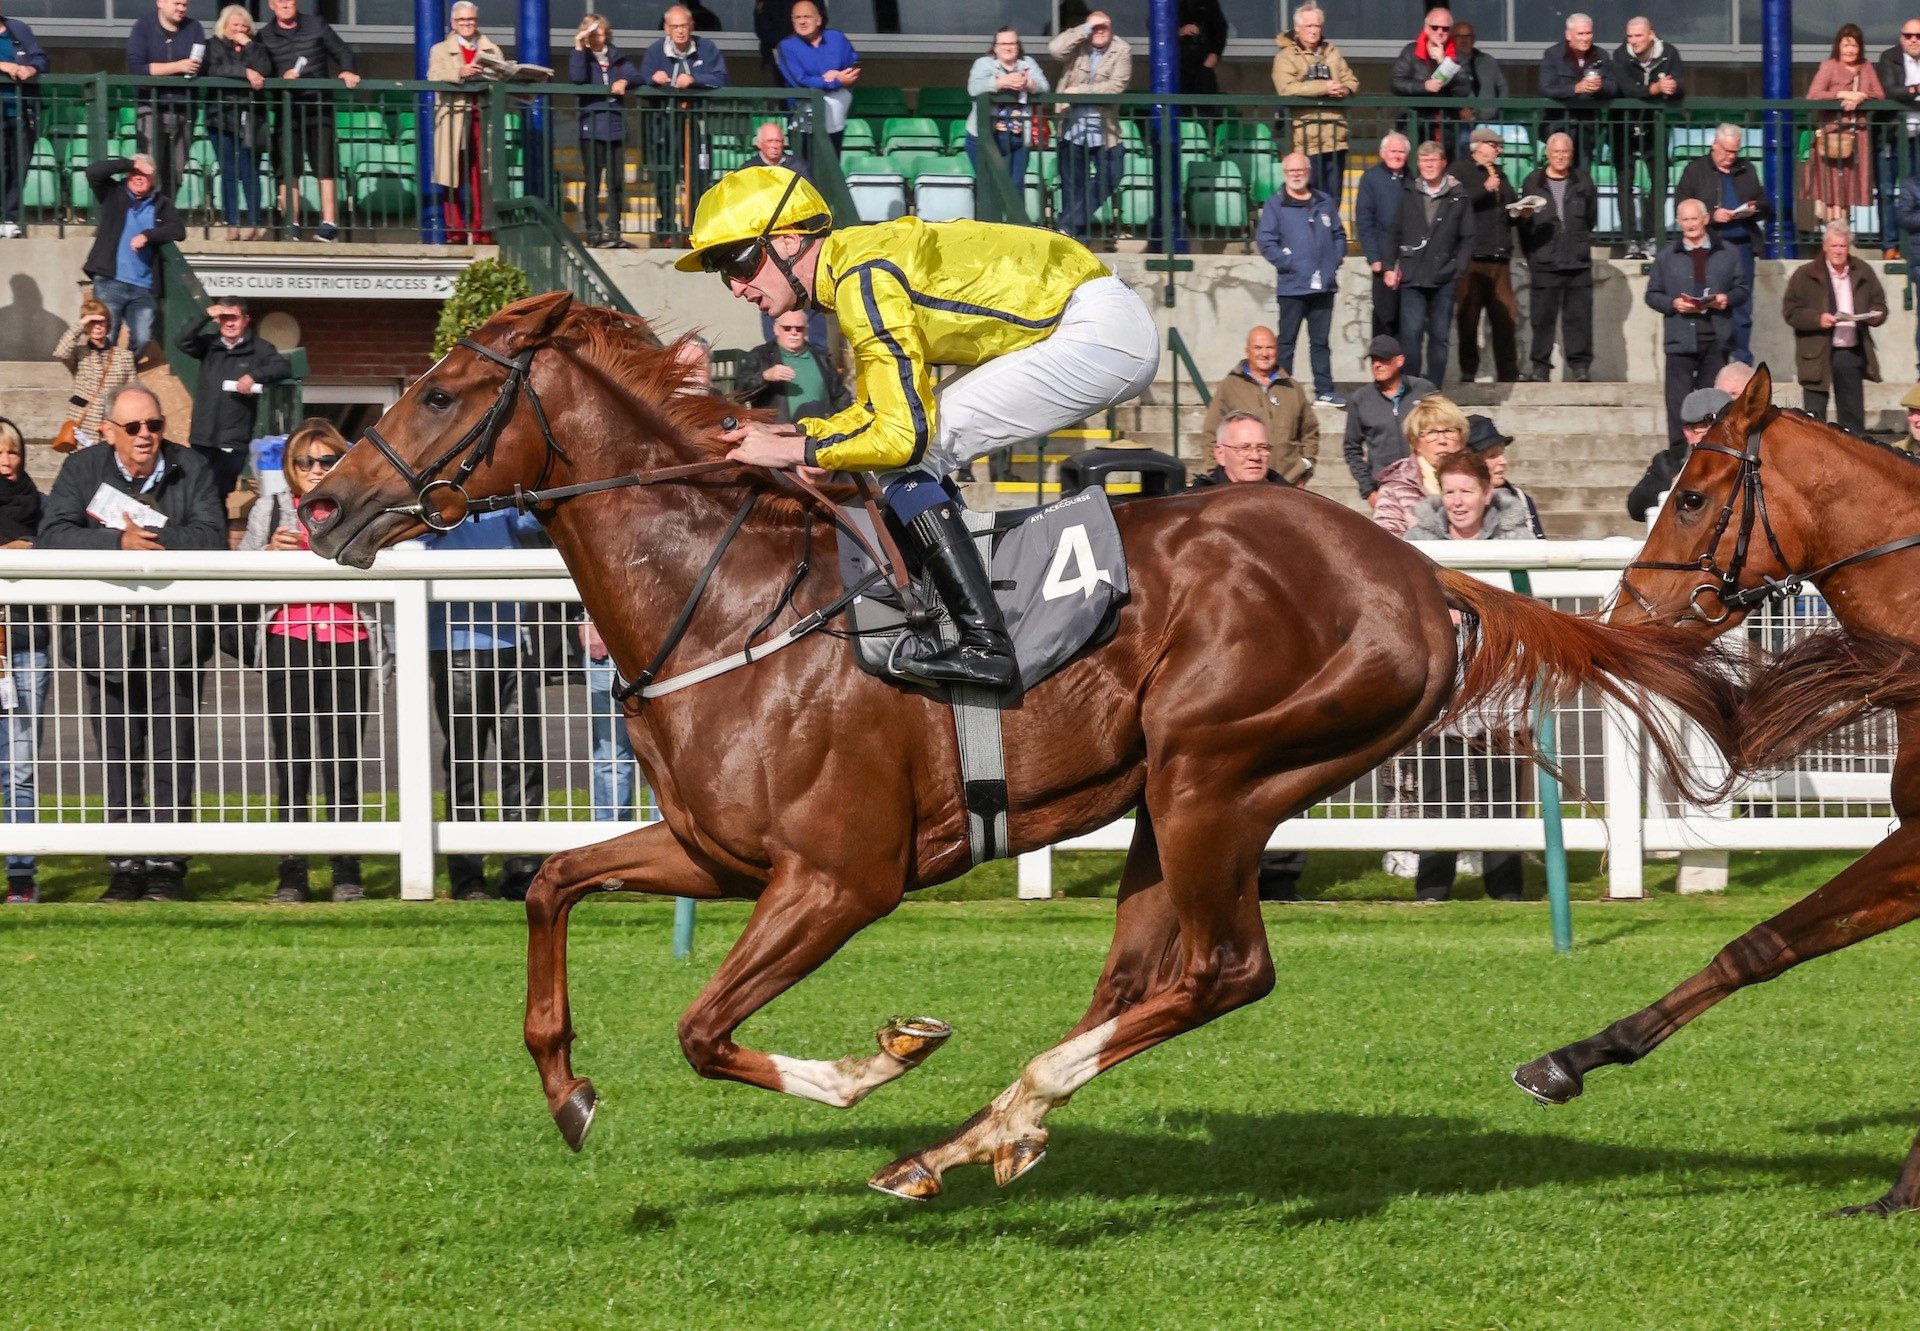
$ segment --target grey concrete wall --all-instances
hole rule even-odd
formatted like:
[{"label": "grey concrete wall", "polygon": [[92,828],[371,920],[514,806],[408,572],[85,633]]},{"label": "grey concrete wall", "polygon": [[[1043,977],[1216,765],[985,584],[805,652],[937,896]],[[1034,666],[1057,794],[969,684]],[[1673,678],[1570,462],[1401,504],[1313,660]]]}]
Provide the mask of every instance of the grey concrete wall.
[{"label": "grey concrete wall", "polygon": [[0,241],[0,279],[5,282],[6,300],[0,307],[0,362],[44,360],[76,316],[87,286],[82,270],[91,241],[91,232],[61,238],[35,237]]}]

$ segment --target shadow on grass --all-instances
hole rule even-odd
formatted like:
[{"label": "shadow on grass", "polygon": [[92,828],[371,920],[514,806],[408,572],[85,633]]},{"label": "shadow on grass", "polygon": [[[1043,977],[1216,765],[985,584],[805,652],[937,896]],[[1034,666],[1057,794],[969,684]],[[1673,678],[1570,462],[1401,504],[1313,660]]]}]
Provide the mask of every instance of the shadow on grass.
[{"label": "shadow on grass", "polygon": [[1875,1113],[1854,1115],[1843,1118],[1787,1126],[1781,1130],[1794,1134],[1823,1137],[1839,1137],[1886,1127],[1912,1128],[1920,1127],[1920,1113],[1913,1109],[1897,1109]]},{"label": "shadow on grass", "polygon": [[[996,1191],[984,1166],[954,1170],[939,1201],[926,1208],[866,1204],[814,1220],[810,1232],[842,1235],[897,1234],[916,1243],[971,1243],[988,1236],[1017,1236],[1066,1248],[1197,1220],[1210,1225],[1294,1226],[1367,1219],[1403,1199],[1465,1197],[1556,1188],[1602,1188],[1621,1181],[1672,1179],[1672,1188],[1691,1196],[1793,1185],[1845,1192],[1876,1190],[1895,1163],[1878,1153],[1741,1153],[1632,1145],[1521,1131],[1438,1115],[1322,1113],[1226,1114],[1196,1112],[1170,1116],[1165,1133],[1138,1133],[1063,1125],[1055,1131],[1049,1160],[1007,1192]],[[691,1151],[696,1158],[735,1159],[764,1154],[844,1151],[873,1154],[876,1167],[884,1150],[872,1132],[849,1129],[732,1138]],[[889,1134],[903,1151],[924,1147],[951,1129],[926,1124]],[[708,1198],[711,1203],[813,1192],[811,1186],[737,1189]]]}]

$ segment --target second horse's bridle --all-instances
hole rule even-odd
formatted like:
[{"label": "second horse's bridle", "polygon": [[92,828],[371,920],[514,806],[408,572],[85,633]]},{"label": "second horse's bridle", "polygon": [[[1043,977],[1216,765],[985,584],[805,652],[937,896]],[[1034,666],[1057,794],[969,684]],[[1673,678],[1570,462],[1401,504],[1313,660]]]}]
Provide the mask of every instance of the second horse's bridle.
[{"label": "second horse's bridle", "polygon": [[[1695,560],[1683,562],[1636,560],[1626,570],[1702,572],[1717,580],[1696,585],[1687,602],[1691,612],[1707,624],[1718,625],[1734,614],[1798,594],[1802,588],[1841,568],[1920,545],[1920,534],[1899,538],[1807,571],[1792,571],[1769,521],[1761,472],[1760,448],[1765,421],[1748,431],[1744,450],[1703,442],[1693,445],[1693,451],[1717,453],[1735,458],[1742,465],[1739,479],[1731,488],[1704,553]],[[1790,571],[1779,579],[1763,576],[1757,585],[1744,589],[1740,585],[1756,522],[1777,562]],[[1742,508],[1732,559],[1723,569],[1714,555],[1732,522],[1736,506]],[[1623,578],[1620,586],[1650,617],[1659,618],[1654,606]],[[1722,607],[1717,615],[1710,614],[1700,602],[1707,593],[1716,595]]]}]

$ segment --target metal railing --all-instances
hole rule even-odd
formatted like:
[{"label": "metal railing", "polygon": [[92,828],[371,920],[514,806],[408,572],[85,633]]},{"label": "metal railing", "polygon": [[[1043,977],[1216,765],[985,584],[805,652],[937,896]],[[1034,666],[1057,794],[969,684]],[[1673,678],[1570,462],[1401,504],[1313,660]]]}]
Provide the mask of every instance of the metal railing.
[{"label": "metal railing", "polygon": [[[1458,99],[1351,97],[1336,101],[1262,96],[1170,96],[1132,93],[1043,100],[1022,108],[1016,153],[983,139],[973,169],[979,178],[980,216],[1071,230],[1102,242],[1132,236],[1165,245],[1163,218],[1173,219],[1173,240],[1204,245],[1250,242],[1263,204],[1281,188],[1280,160],[1295,149],[1323,159],[1353,242],[1359,174],[1377,159],[1378,142],[1391,131],[1442,143],[1450,160],[1467,157],[1469,133],[1482,126],[1501,134],[1501,167],[1516,189],[1543,160],[1546,137],[1563,129],[1575,139],[1579,164],[1593,175],[1601,199],[1596,238],[1606,243],[1669,235],[1674,191],[1684,165],[1707,152],[1718,123],[1733,123],[1745,129],[1741,152],[1771,185],[1777,159],[1790,164],[1787,197],[1798,198],[1805,163],[1822,155],[1820,132],[1838,115],[1834,102],[1690,99],[1676,108],[1618,99],[1597,109],[1573,108],[1547,98],[1516,98],[1468,103]],[[1905,111],[1885,102],[1864,105],[1849,149],[1867,201],[1849,206],[1855,231],[1898,244],[1891,207],[1897,182],[1920,168],[1920,136],[1910,130]],[[907,209],[934,142],[959,142],[959,120],[897,115],[848,128],[863,156],[848,174],[877,182],[889,168],[907,187]],[[1794,239],[1811,236],[1814,222],[1790,211],[1775,223]],[[973,99],[978,123],[989,123],[996,98],[985,94]],[[1073,213],[1082,184],[1090,196],[1084,215]]]},{"label": "metal railing", "polygon": [[[101,854],[109,822],[114,853],[154,855],[248,852],[399,855],[405,896],[430,895],[435,854],[540,853],[596,841],[649,812],[601,797],[597,724],[612,719],[579,652],[573,587],[556,552],[444,552],[386,551],[371,574],[343,570],[307,555],[8,551],[0,559],[0,608],[53,621],[40,693],[6,719],[38,734],[30,821],[6,827],[9,854]],[[1862,847],[1878,841],[1888,826],[1892,723],[1878,716],[1716,809],[1694,809],[1644,785],[1637,734],[1615,712],[1584,696],[1553,714],[1561,760],[1583,802],[1563,804],[1566,847],[1608,851],[1611,892],[1640,895],[1643,853],[1673,850]],[[1418,746],[1278,830],[1274,847],[1306,849],[1539,851],[1547,842],[1532,770],[1499,743],[1496,737],[1468,732],[1460,752]],[[1594,607],[1638,547],[1613,541],[1438,544],[1425,552],[1501,581],[1529,569],[1533,593],[1566,609]],[[365,630],[344,671],[292,656],[264,622],[283,605],[349,606],[341,619]],[[176,722],[175,743],[127,758],[106,752],[134,697],[142,720]],[[1825,620],[1817,597],[1754,618],[1748,635],[1772,648]],[[290,717],[327,729],[329,747],[308,749],[299,784],[286,758]],[[457,662],[432,647],[435,622],[463,625],[488,647]],[[1131,829],[1126,820],[1063,842],[1059,849],[1124,849]],[[1022,892],[1045,891],[1049,851],[1022,858]],[[466,671],[466,690],[437,688],[454,669]],[[309,692],[323,678],[333,688],[326,706]]]},{"label": "metal railing", "polygon": [[[96,204],[84,174],[88,163],[149,152],[191,232],[208,237],[223,229],[278,240],[311,237],[326,214],[343,240],[485,240],[496,225],[501,204],[536,197],[573,231],[644,237],[656,244],[682,245],[700,193],[712,179],[751,160],[759,124],[772,120],[791,131],[822,116],[818,91],[788,89],[721,89],[696,95],[635,92],[614,101],[604,88],[516,84],[450,85],[401,81],[269,80],[259,92],[238,81],[47,75],[34,81],[30,114],[0,120],[8,151],[25,163],[20,222],[60,230],[93,225]],[[817,134],[794,142],[839,218],[853,217],[832,142]],[[432,169],[437,145],[461,149],[460,160]],[[593,200],[587,198],[589,167],[599,167]]]}]

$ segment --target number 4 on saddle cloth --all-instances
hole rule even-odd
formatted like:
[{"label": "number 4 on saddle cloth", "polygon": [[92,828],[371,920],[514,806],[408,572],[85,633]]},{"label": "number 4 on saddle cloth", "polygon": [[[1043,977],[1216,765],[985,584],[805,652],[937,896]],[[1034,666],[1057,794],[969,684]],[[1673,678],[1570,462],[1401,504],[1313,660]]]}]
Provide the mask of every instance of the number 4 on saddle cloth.
[{"label": "number 4 on saddle cloth", "polygon": [[[1106,491],[1092,488],[1039,509],[964,515],[986,565],[1013,644],[1021,691],[1034,686],[1079,654],[1110,637],[1129,590],[1124,554]],[[977,688],[940,689],[953,709],[974,865],[1007,856],[1007,794],[999,712],[1016,698]],[[882,590],[858,596],[850,607],[855,660],[870,674],[910,687],[926,687],[901,671],[915,628],[909,625],[896,594],[883,579],[874,584]],[[869,580],[875,571],[871,560],[855,541],[839,542],[841,575],[849,590]],[[877,545],[866,508],[850,504],[841,509],[844,520]],[[937,606],[939,600],[921,579],[914,588],[923,605]],[[944,642],[957,637],[943,611],[935,626]]]},{"label": "number 4 on saddle cloth", "polygon": [[[1128,583],[1123,551],[1106,492],[1092,488],[1040,509],[963,513],[987,568],[1014,647],[1021,690],[1033,687],[1083,650],[1104,641],[1112,633],[1117,612],[1128,596]],[[922,687],[902,665],[912,634],[925,633],[927,649],[937,648],[931,631],[910,627],[894,590],[882,579],[877,590],[859,596],[850,607],[856,660],[870,674],[909,686]],[[840,572],[849,591],[868,579],[874,570],[870,556],[855,542],[844,540],[839,545]],[[867,510],[856,503],[841,507],[842,517],[877,546]],[[923,605],[938,607],[938,598],[923,577],[915,585]],[[954,636],[943,609],[936,624],[939,635],[949,642]]]}]

